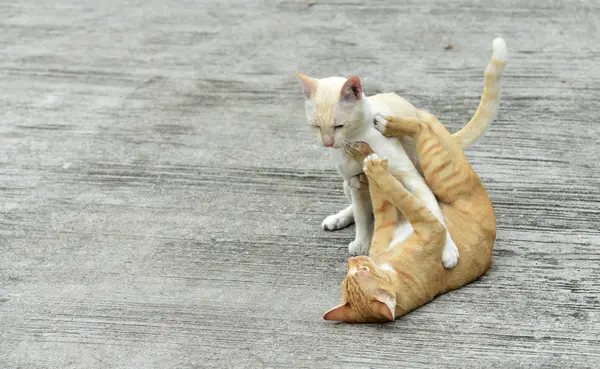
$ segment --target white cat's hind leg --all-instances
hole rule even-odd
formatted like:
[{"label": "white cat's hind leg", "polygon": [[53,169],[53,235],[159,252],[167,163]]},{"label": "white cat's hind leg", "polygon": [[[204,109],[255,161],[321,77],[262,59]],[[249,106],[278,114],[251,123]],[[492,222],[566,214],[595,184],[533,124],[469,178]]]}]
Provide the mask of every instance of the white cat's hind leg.
[{"label": "white cat's hind leg", "polygon": [[454,267],[458,263],[459,257],[459,252],[457,247],[451,238],[450,234],[447,231],[445,245],[442,256],[442,263],[444,267],[449,269]]}]

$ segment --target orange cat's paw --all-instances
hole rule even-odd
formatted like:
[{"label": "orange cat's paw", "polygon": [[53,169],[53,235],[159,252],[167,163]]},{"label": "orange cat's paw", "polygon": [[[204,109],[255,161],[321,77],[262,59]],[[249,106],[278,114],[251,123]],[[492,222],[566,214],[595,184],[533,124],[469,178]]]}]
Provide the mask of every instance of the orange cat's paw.
[{"label": "orange cat's paw", "polygon": [[362,161],[364,158],[373,153],[373,151],[367,142],[360,141],[356,141],[347,144],[343,147],[348,155],[355,160]]},{"label": "orange cat's paw", "polygon": [[387,119],[378,113],[375,117],[374,122],[374,127],[380,132],[384,135],[386,135],[386,129],[388,125],[388,119]]},{"label": "orange cat's paw", "polygon": [[368,176],[376,176],[382,174],[388,173],[388,160],[379,158],[374,152],[373,154],[367,156],[364,160],[363,165],[363,169],[364,173]]}]

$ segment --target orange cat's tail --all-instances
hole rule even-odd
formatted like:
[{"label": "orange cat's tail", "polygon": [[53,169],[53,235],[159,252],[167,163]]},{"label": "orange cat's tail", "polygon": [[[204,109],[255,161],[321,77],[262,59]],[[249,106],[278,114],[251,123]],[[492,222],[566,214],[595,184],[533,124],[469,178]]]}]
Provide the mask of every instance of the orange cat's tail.
[{"label": "orange cat's tail", "polygon": [[467,125],[453,135],[463,149],[467,148],[484,134],[491,124],[499,107],[500,99],[500,80],[505,66],[507,62],[508,53],[505,41],[500,37],[493,40],[493,54],[484,74],[485,80],[483,94],[477,110]]}]

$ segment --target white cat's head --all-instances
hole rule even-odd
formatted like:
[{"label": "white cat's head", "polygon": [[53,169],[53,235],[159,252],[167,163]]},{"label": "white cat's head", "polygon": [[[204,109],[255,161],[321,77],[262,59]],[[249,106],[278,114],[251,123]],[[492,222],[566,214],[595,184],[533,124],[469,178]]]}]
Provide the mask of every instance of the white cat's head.
[{"label": "white cat's head", "polygon": [[309,124],[317,134],[322,144],[327,147],[339,147],[345,142],[356,138],[364,126],[365,116],[365,103],[366,97],[363,93],[361,82],[358,77],[345,78],[337,77],[332,77],[320,79],[311,78],[301,74],[297,73],[306,99],[305,104],[307,120]]}]

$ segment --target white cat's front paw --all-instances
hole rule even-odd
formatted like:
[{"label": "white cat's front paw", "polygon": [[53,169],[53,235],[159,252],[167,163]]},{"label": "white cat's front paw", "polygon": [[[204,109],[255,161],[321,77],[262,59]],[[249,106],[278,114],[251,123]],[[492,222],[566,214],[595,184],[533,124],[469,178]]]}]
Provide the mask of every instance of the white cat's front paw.
[{"label": "white cat's front paw", "polygon": [[349,249],[349,253],[354,256],[361,255],[367,255],[369,250],[370,242],[367,240],[356,239],[350,243],[348,247]]},{"label": "white cat's front paw", "polygon": [[346,227],[351,224],[354,220],[352,216],[350,215],[337,213],[329,216],[325,218],[321,225],[324,230],[332,231],[341,229]]},{"label": "white cat's front paw", "polygon": [[374,125],[377,130],[383,134],[385,131],[388,123],[387,121],[382,115],[378,114],[375,117],[374,121]]},{"label": "white cat's front paw", "polygon": [[451,239],[449,234],[447,234],[446,241],[442,256],[442,263],[445,268],[450,269],[456,266],[458,262],[459,258],[459,253],[458,249],[455,244]]}]

